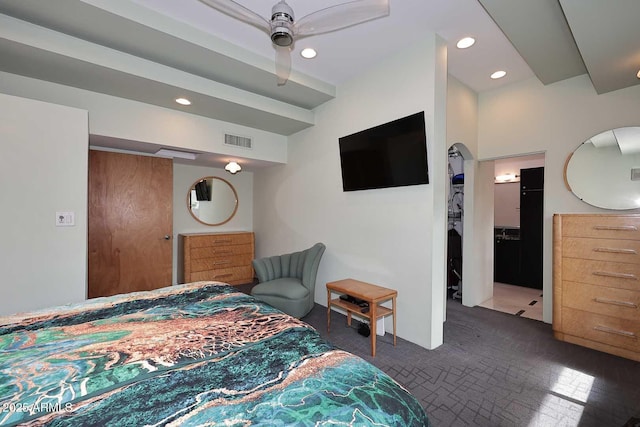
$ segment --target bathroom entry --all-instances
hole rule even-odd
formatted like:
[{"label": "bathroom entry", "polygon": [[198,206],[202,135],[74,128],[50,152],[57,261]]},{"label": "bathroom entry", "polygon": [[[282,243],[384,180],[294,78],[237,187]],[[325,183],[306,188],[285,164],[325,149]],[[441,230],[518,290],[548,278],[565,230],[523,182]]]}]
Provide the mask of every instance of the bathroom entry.
[{"label": "bathroom entry", "polygon": [[494,213],[494,282],[542,289],[542,259],[544,180],[544,154],[499,160],[495,160]]},{"label": "bathroom entry", "polygon": [[544,177],[544,154],[495,160],[494,209],[494,281],[493,298],[482,303],[480,306],[542,321],[543,233]]}]

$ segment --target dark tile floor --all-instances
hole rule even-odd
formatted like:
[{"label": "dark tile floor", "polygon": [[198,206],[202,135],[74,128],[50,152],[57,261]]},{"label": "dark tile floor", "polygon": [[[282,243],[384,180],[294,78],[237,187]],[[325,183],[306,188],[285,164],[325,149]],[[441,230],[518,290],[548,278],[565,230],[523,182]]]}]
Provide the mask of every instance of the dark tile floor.
[{"label": "dark tile floor", "polygon": [[640,363],[555,340],[548,324],[479,307],[464,307],[459,302],[449,301],[445,331],[445,343],[437,349],[430,351],[401,339],[394,348],[391,334],[379,338],[376,358],[370,356],[370,340],[356,333],[357,321],[350,327],[346,327],[346,317],[333,313],[331,335],[326,333],[326,308],[319,305],[304,319],[335,345],[360,356],[382,369],[410,390],[422,403],[435,426],[624,426],[631,417],[640,417]]}]

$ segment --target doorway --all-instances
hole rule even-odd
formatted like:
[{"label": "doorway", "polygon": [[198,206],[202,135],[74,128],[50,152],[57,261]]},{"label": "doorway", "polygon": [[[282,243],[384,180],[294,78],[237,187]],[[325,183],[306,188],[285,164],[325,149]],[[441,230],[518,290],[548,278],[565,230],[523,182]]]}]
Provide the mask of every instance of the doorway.
[{"label": "doorway", "polygon": [[171,159],[160,158],[105,151],[89,150],[88,214],[88,298],[154,289],[171,285],[172,277],[173,167]]},{"label": "doorway", "polygon": [[[477,192],[478,176],[482,177],[484,172],[478,168],[478,164],[469,149],[462,143],[455,143],[448,150],[447,215],[447,242],[445,270],[446,274],[444,300],[445,308],[448,303],[461,303],[466,306],[471,307],[486,299],[490,292],[486,290],[485,269],[482,259],[477,256],[479,245],[483,244],[477,229],[478,225],[486,222],[483,217],[478,220],[478,200],[475,196]],[[446,320],[446,309],[443,319]]]},{"label": "doorway", "polygon": [[543,299],[542,284],[543,268],[542,261],[544,186],[544,154],[538,154],[494,160],[495,179],[494,190],[494,269],[493,297],[479,304],[483,307],[541,321],[543,320]]}]

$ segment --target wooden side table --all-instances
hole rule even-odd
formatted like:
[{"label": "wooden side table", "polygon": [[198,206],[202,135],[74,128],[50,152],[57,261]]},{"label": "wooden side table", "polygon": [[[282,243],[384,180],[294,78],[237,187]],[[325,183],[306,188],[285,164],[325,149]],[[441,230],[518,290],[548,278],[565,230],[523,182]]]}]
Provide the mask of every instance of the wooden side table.
[{"label": "wooden side table", "polygon": [[[326,284],[327,292],[327,328],[330,333],[330,321],[331,307],[339,307],[347,312],[347,324],[351,325],[352,314],[362,317],[370,321],[372,356],[375,357],[376,349],[376,324],[378,319],[388,315],[392,315],[393,321],[393,344],[396,345],[396,303],[397,291],[376,285],[352,279],[345,279]],[[332,299],[332,293],[346,294],[365,301],[369,303],[369,311],[365,313],[360,312],[362,307],[355,304],[336,298]],[[392,309],[379,305],[379,304],[392,299]]]}]

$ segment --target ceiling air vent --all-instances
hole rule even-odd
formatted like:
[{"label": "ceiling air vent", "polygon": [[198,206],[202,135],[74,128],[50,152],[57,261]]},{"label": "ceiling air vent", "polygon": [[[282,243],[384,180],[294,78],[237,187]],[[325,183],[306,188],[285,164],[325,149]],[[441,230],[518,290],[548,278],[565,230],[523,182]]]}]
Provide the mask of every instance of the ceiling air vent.
[{"label": "ceiling air vent", "polygon": [[225,139],[224,143],[227,145],[250,149],[252,148],[252,139],[248,137],[238,136],[237,135],[225,134]]}]

